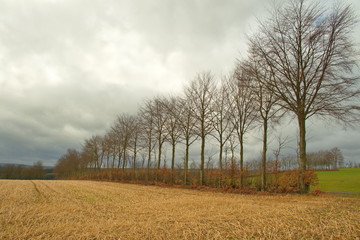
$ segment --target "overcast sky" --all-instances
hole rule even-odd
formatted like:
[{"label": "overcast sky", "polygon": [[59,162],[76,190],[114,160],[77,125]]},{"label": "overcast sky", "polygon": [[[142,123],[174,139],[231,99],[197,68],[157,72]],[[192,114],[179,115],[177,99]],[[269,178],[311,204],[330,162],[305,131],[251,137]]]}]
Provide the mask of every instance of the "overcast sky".
[{"label": "overcast sky", "polygon": [[[67,148],[79,148],[84,139],[96,134],[103,134],[113,122],[118,113],[135,113],[144,98],[157,95],[181,92],[184,83],[194,78],[195,74],[209,69],[218,77],[229,72],[234,67],[235,59],[246,56],[246,35],[256,30],[257,19],[264,19],[270,8],[270,1],[260,0],[114,0],[0,0],[0,163],[20,163],[31,164],[39,159],[46,165],[53,165],[65,153]],[[359,161],[360,150],[360,127],[345,130],[339,125],[313,121],[308,123],[308,150],[314,151],[338,146],[343,152],[346,160]],[[260,140],[257,132],[253,132],[248,137],[249,145],[246,156],[254,156],[260,153]],[[296,124],[286,122],[281,128],[283,136],[289,135],[295,148],[296,136]],[[358,15],[360,11],[360,0],[346,1],[352,4]],[[359,25],[355,31],[356,41],[360,43],[360,30]]]}]

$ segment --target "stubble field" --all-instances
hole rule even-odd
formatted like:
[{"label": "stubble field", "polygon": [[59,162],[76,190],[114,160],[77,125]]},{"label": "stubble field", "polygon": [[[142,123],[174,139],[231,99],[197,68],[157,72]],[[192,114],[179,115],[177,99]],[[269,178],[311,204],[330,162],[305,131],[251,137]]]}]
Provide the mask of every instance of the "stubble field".
[{"label": "stubble field", "polygon": [[113,183],[82,181],[30,181],[0,180],[0,239],[360,239],[360,200],[328,196],[310,196],[288,195],[276,196],[242,195],[199,191],[195,190],[176,189]]}]

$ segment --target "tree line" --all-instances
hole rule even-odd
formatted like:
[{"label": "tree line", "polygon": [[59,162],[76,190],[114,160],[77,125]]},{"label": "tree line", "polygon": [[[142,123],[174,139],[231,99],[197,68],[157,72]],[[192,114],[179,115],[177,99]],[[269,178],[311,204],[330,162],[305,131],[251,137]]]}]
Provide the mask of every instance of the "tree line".
[{"label": "tree line", "polygon": [[[320,157],[306,153],[306,122],[311,116],[328,117],[347,124],[356,123],[358,115],[360,90],[358,84],[359,76],[354,73],[359,55],[350,34],[356,22],[356,18],[350,6],[339,4],[327,8],[315,2],[293,0],[282,6],[274,7],[271,17],[260,23],[256,33],[249,37],[249,50],[246,58],[237,61],[235,69],[229,74],[218,79],[209,71],[197,74],[178,96],[158,96],[144,101],[135,115],[119,114],[116,120],[103,136],[94,136],[85,140],[81,151],[70,149],[57,163],[55,169],[59,176],[69,176],[86,170],[120,169],[121,179],[130,179],[142,181],[164,181],[175,183],[208,185],[215,179],[217,185],[229,185],[244,188],[251,179],[244,157],[244,146],[249,132],[259,127],[262,129],[262,152],[260,168],[260,190],[267,190],[272,178],[268,166],[268,129],[279,123],[284,116],[290,116],[298,122],[297,181],[299,191],[303,193],[309,191],[308,168],[337,167],[339,163],[322,161]],[[207,154],[209,141],[217,141],[217,156]],[[198,146],[199,157],[190,163],[190,147]],[[216,158],[216,163],[210,171],[209,164]],[[109,178],[113,177],[114,171],[108,171]],[[172,149],[169,157],[166,148]],[[184,153],[179,154],[180,145]],[[279,157],[281,147],[275,155]]]},{"label": "tree line", "polygon": [[12,164],[8,164],[1,166],[0,167],[0,179],[45,179],[46,177],[46,171],[43,166],[42,162],[38,161],[33,164],[33,166],[17,165]]}]

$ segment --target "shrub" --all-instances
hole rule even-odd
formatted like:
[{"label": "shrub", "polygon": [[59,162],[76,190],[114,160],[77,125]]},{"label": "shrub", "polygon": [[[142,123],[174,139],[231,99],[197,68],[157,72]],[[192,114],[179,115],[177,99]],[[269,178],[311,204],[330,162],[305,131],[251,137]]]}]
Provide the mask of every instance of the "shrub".
[{"label": "shrub", "polygon": [[[295,193],[300,192],[300,183],[299,185],[300,171],[296,169],[294,170],[285,171],[280,177],[278,182],[278,186],[274,186],[274,190],[277,192]],[[315,171],[311,170],[307,170],[304,175],[305,177],[305,184],[307,184],[311,186],[316,186],[318,183],[318,179],[316,174]]]}]

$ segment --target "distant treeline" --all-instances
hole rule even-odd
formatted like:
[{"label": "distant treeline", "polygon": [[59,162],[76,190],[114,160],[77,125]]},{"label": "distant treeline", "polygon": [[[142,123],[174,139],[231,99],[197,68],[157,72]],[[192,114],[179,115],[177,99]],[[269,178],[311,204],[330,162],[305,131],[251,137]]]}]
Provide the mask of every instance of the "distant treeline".
[{"label": "distant treeline", "polygon": [[0,167],[0,179],[45,179],[47,174],[47,172],[40,161],[39,161],[30,166],[23,165],[7,164],[5,165]]},{"label": "distant treeline", "polygon": [[[334,170],[339,168],[350,167],[355,167],[358,165],[355,163],[347,162],[345,163],[343,154],[339,148],[335,147],[328,150],[323,150],[315,152],[311,152],[307,153],[307,169],[324,170]],[[299,159],[297,155],[290,155],[278,158],[275,153],[276,161],[269,161],[268,165],[269,165],[270,169],[275,167],[271,167],[277,164],[277,168],[282,171],[289,170],[297,168]],[[246,163],[247,168],[251,171],[258,171],[261,167],[261,159],[257,160],[253,160]]]}]

